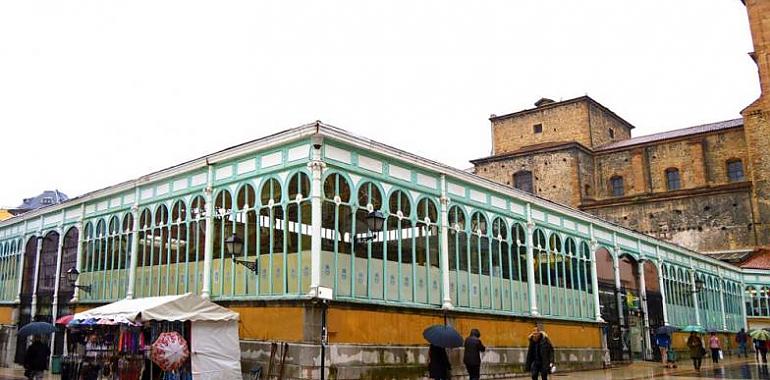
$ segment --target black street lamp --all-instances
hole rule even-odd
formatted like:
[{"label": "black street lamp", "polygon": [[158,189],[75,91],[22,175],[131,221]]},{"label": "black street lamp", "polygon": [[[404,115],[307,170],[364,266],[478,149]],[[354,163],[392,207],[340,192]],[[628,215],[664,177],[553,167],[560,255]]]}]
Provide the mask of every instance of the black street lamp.
[{"label": "black street lamp", "polygon": [[368,213],[366,217],[366,221],[369,232],[366,237],[356,238],[357,242],[365,242],[370,241],[375,239],[378,233],[382,231],[384,224],[385,218],[383,214],[380,210],[375,210]]},{"label": "black street lamp", "polygon": [[696,276],[695,283],[695,288],[693,291],[694,293],[698,293],[702,291],[704,287],[705,283],[701,278]]},{"label": "black street lamp", "polygon": [[234,264],[240,264],[244,266],[254,273],[258,273],[258,262],[238,259],[242,252],[244,244],[242,239],[238,237],[234,231],[231,236],[225,240],[225,246],[227,253],[231,255],[231,258]]},{"label": "black street lamp", "polygon": [[67,271],[65,276],[68,282],[73,288],[78,288],[90,294],[92,287],[91,285],[80,285],[76,284],[79,277],[80,273],[74,266]]}]

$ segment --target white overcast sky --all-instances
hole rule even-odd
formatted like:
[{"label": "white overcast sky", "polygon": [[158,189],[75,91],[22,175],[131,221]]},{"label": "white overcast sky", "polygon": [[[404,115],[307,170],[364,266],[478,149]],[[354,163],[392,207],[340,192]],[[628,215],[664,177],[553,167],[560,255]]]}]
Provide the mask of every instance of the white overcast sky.
[{"label": "white overcast sky", "polygon": [[423,1],[57,1],[2,1],[0,7],[0,205],[14,207],[24,198],[55,187],[72,197],[121,182],[255,138],[317,120],[459,168],[470,167],[468,160],[488,155],[490,148],[489,114],[505,114],[529,107],[540,97],[564,99],[588,94],[636,126],[635,135],[740,117],[739,112],[759,95],[756,67],[746,53],[753,51],[745,8],[739,0]]}]

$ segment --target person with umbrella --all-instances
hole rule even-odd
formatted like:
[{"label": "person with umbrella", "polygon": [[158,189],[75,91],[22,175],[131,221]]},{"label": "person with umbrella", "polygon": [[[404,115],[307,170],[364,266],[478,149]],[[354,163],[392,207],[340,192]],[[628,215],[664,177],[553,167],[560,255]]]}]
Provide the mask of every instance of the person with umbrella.
[{"label": "person with umbrella", "polygon": [[[757,359],[760,363],[767,364],[767,347],[766,342],[770,337],[770,332],[762,329],[758,329],[750,332],[749,335],[753,340],[754,344],[757,354]],[[761,360],[759,359],[761,354]]]},{"label": "person with umbrella", "polygon": [[428,366],[430,379],[443,380],[447,380],[450,378],[451,366],[445,348],[431,344],[428,353],[429,359]]},{"label": "person with umbrella", "polygon": [[673,326],[662,326],[657,330],[655,340],[656,344],[660,351],[661,356],[661,360],[664,366],[670,368],[668,361],[668,351],[670,347],[671,342],[671,338],[669,333],[674,331]]},{"label": "person with umbrella", "polygon": [[703,346],[703,342],[699,335],[698,335],[696,331],[691,331],[690,335],[687,341],[687,345],[690,351],[690,356],[693,362],[694,369],[699,371],[702,363],[702,359],[705,353],[705,349]]},{"label": "person with umbrella", "polygon": [[535,328],[529,337],[529,345],[525,364],[525,368],[529,370],[533,380],[538,380],[539,375],[543,380],[547,380],[550,371],[554,364],[554,349],[546,333],[537,328]]},{"label": "person with umbrella", "polygon": [[44,372],[48,369],[48,359],[50,354],[50,350],[47,345],[42,342],[40,336],[35,336],[31,345],[27,349],[24,359],[25,376],[31,380],[42,380],[44,376]]},{"label": "person with umbrella", "polygon": [[445,349],[463,346],[463,340],[459,333],[453,328],[446,324],[446,319],[444,325],[434,325],[424,329],[423,336],[430,344],[428,355],[428,366],[429,378],[433,379],[444,380],[450,378],[451,366]]},{"label": "person with umbrella", "polygon": [[464,346],[464,362],[466,369],[468,372],[469,380],[479,380],[480,378],[481,352],[484,352],[486,348],[480,340],[480,331],[474,328],[470,330],[470,335],[465,339]]}]

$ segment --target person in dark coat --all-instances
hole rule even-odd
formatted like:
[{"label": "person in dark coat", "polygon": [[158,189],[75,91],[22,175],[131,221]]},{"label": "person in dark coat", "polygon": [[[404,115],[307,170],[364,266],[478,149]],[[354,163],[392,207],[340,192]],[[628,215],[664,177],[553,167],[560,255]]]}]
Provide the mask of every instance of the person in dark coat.
[{"label": "person in dark coat", "polygon": [[693,362],[694,369],[699,371],[702,363],[702,359],[706,351],[705,350],[702,339],[698,336],[696,332],[691,332],[691,333],[687,341],[687,345],[690,351],[690,356]]},{"label": "person in dark coat", "polygon": [[474,328],[471,331],[469,336],[465,339],[464,346],[464,356],[463,361],[469,376],[469,380],[476,380],[480,379],[481,352],[485,351],[485,347],[480,339],[480,334],[479,330]]},{"label": "person in dark coat", "polygon": [[428,352],[429,360],[428,364],[429,370],[429,378],[440,380],[448,380],[451,369],[451,366],[445,349],[441,347],[431,344]]},{"label": "person in dark coat", "polygon": [[35,337],[33,342],[27,349],[24,360],[25,376],[29,379],[35,379],[33,380],[43,379],[44,371],[47,370],[50,353],[49,347],[41,341],[39,337]]},{"label": "person in dark coat", "polygon": [[533,380],[538,380],[539,375],[543,380],[547,380],[550,371],[554,364],[554,350],[549,338],[545,332],[535,328],[529,338],[529,344],[525,366],[530,372]]}]

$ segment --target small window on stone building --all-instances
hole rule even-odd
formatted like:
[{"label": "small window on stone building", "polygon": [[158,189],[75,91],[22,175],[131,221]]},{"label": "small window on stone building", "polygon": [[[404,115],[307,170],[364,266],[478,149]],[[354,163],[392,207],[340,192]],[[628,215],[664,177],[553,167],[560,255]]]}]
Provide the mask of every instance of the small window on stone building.
[{"label": "small window on stone building", "polygon": [[668,190],[677,190],[681,188],[681,183],[679,170],[676,168],[670,168],[665,171],[667,186]]},{"label": "small window on stone building", "polygon": [[614,132],[615,131],[611,128],[608,129],[609,135],[609,137],[612,139],[614,139],[615,135]]},{"label": "small window on stone building", "polygon": [[533,132],[536,134],[542,133],[543,128],[542,125],[543,124],[537,124],[533,125]]},{"label": "small window on stone building", "polygon": [[625,195],[624,194],[624,184],[623,177],[619,176],[614,176],[610,178],[611,195],[616,197]]},{"label": "small window on stone building", "polygon": [[727,160],[727,172],[728,178],[730,182],[742,181],[744,178],[744,173],[742,161],[738,159]]},{"label": "small window on stone building", "polygon": [[532,172],[530,171],[519,171],[513,174],[514,187],[520,190],[525,191],[530,193],[534,193],[533,189],[533,185]]}]

